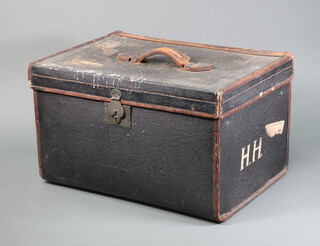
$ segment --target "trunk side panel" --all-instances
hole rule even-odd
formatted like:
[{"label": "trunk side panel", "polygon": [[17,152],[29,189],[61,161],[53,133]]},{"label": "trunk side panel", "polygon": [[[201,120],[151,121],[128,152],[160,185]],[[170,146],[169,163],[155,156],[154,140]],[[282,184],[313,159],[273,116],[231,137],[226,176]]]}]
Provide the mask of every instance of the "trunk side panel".
[{"label": "trunk side panel", "polygon": [[[289,84],[285,84],[280,88],[256,101],[243,109],[232,114],[221,120],[221,151],[220,182],[220,202],[221,214],[227,213],[249,198],[263,187],[286,167],[287,163],[287,148],[289,93]],[[261,140],[261,151],[259,156],[259,150]],[[281,127],[282,121],[284,121],[283,127]]]}]

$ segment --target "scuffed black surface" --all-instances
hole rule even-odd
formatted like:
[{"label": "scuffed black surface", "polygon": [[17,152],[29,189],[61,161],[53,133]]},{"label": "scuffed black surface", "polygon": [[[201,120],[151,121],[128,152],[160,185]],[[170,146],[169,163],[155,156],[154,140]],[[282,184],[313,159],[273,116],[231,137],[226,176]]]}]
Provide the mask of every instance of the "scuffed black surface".
[{"label": "scuffed black surface", "polygon": [[42,92],[38,92],[41,135],[41,153],[43,176],[47,180],[59,183],[101,192],[153,204],[187,213],[207,219],[213,219],[212,190],[213,174],[212,167],[213,133],[213,120],[141,108],[132,107],[132,125],[131,129],[106,124],[104,120],[104,107],[102,102]]},{"label": "scuffed black surface", "polygon": [[[168,107],[195,111],[205,113],[212,114],[216,114],[216,95],[207,93],[202,95],[202,99],[199,95],[200,92],[189,90],[178,91],[174,87],[164,86],[158,89],[156,93],[166,93],[170,92],[170,95],[175,94],[183,98],[175,98],[165,95],[157,95],[153,94],[153,87],[147,84],[144,87],[150,90],[143,92],[137,92],[126,89],[126,88],[130,88],[133,90],[137,90],[127,81],[126,86],[118,88],[121,92],[121,98],[128,101],[157,105]],[[43,78],[34,76],[32,80],[33,85],[57,89],[66,91],[70,91],[109,98],[111,97],[111,90],[116,87],[106,88],[98,85],[78,84],[57,79]],[[196,100],[208,100],[208,102],[197,102]],[[188,98],[184,98],[183,94],[188,96]],[[190,97],[195,100],[189,100]]]},{"label": "scuffed black surface", "polygon": [[[90,82],[95,83],[120,85],[123,81],[120,77],[131,78],[135,85],[142,88],[147,82],[138,83],[144,80],[155,85],[155,87],[168,85],[183,89],[189,89],[206,92],[214,92],[239,79],[281,58],[281,57],[264,56],[245,54],[202,48],[171,44],[154,42],[123,37],[112,35],[112,36],[85,46],[45,60],[34,65],[34,72],[57,77],[62,77],[61,70],[70,70],[72,74],[67,75],[66,79],[82,79],[82,73],[87,74],[97,74],[96,80]],[[121,62],[116,58],[119,53],[126,52],[133,54],[141,54],[158,47],[169,47],[177,50],[190,56],[192,62],[200,62],[213,64],[214,70],[203,72],[191,72],[183,70],[168,58],[162,55],[158,55],[148,58],[146,63],[136,64]],[[78,62],[71,62],[75,59],[103,64],[100,67],[92,66]]]}]

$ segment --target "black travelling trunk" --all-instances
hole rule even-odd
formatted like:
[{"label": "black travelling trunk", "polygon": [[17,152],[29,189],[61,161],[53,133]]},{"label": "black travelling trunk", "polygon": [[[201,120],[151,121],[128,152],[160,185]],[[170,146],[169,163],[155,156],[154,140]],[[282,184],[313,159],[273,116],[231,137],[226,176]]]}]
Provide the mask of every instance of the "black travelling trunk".
[{"label": "black travelling trunk", "polygon": [[34,93],[40,175],[47,181],[100,192],[147,203],[215,221],[223,221],[243,207],[286,173],[288,161],[288,139],[289,133],[291,82],[293,74],[293,56],[285,52],[274,52],[216,46],[140,36],[117,31],[108,35],[31,63],[29,67],[29,83]]}]

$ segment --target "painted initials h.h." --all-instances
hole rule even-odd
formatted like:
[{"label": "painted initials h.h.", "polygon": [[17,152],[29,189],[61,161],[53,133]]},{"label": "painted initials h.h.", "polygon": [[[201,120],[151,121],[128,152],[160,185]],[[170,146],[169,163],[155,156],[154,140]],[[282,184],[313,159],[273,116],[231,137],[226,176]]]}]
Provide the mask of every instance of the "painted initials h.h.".
[{"label": "painted initials h.h.", "polygon": [[[256,157],[257,159],[261,158],[262,154],[261,155],[262,143],[262,137],[259,138],[259,143],[257,146],[257,141],[256,139],[253,143],[252,157],[250,162],[250,156],[251,144],[243,148],[242,149],[241,164],[240,171],[244,170],[243,169],[256,161]],[[257,152],[257,156],[256,154]]]}]

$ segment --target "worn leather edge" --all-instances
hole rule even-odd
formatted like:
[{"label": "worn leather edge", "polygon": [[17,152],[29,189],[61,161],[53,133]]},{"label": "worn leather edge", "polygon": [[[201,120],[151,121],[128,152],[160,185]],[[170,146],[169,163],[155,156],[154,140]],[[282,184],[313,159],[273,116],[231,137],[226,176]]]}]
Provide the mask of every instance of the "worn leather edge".
[{"label": "worn leather edge", "polygon": [[[262,84],[267,83],[265,82],[273,78],[282,73],[286,72],[286,71],[291,69],[292,71],[293,67],[292,66],[288,66],[279,71],[271,70],[270,72],[275,72],[271,75],[254,84],[249,87],[248,87],[243,90],[242,90],[230,97],[225,97],[229,94],[224,92],[223,103],[224,104],[231,100],[240,96],[250,90]],[[254,81],[260,78],[266,74],[268,74],[268,72],[266,73],[265,73],[261,76],[255,78],[251,80],[244,84],[245,85]],[[279,66],[274,69],[276,69],[282,66]],[[241,86],[236,89],[238,89],[242,88]],[[230,91],[228,92],[231,92],[236,91],[234,90]],[[289,78],[291,75],[290,73],[290,75]]]},{"label": "worn leather edge", "polygon": [[263,50],[249,49],[230,47],[205,44],[198,43],[192,42],[178,41],[174,40],[157,38],[127,33],[125,32],[120,31],[116,33],[113,34],[115,35],[124,37],[154,42],[172,44],[179,45],[196,47],[201,48],[219,50],[229,52],[234,52],[238,53],[255,55],[266,56],[274,56],[279,57],[284,56],[288,56],[292,55],[288,52],[275,52]]},{"label": "worn leather edge", "polygon": [[212,114],[201,112],[196,111],[188,110],[177,108],[168,107],[159,105],[143,103],[136,102],[124,100],[121,100],[122,103],[126,105],[134,106],[152,109],[159,110],[161,110],[176,113],[184,114],[194,116],[202,117],[207,118],[214,119],[218,118],[217,114]]},{"label": "worn leather edge", "polygon": [[[121,103],[125,105],[134,106],[153,109],[157,110],[161,110],[171,112],[189,115],[207,118],[214,119],[218,118],[218,114],[211,114],[207,113],[188,110],[177,108],[168,107],[159,105],[143,103],[136,102],[124,100],[121,100]],[[81,93],[76,92],[57,89],[32,85],[29,81],[29,86],[31,89],[45,92],[58,94],[76,97],[94,100],[107,102],[111,102],[111,98],[109,98],[98,96]]]},{"label": "worn leather edge", "polygon": [[214,120],[214,145],[213,152],[214,150],[213,157],[213,171],[214,169],[213,178],[213,220],[218,221],[216,222],[221,222],[220,211],[220,120]]},{"label": "worn leather edge", "polygon": [[261,98],[262,98],[274,91],[285,85],[289,83],[291,83],[292,79],[293,79],[293,75],[291,75],[288,79],[280,83],[266,91],[260,96],[258,96],[250,100],[234,109],[230,110],[224,114],[221,115],[220,118],[223,119],[238,111],[243,109],[244,108],[255,102]]},{"label": "worn leather edge", "polygon": [[28,71],[28,79],[30,82],[32,75],[32,65],[33,65],[44,60],[48,59],[61,54],[68,52],[81,47],[86,46],[90,44],[108,37],[112,35],[116,35],[118,33],[122,31],[118,30],[101,37],[100,37],[78,45],[72,47],[58,52],[47,56],[34,61],[30,63],[29,62]]},{"label": "worn leather edge", "polygon": [[228,212],[220,215],[219,213],[219,222],[222,222],[229,218],[244,207],[253,200],[265,191],[273,184],[287,173],[288,167],[286,164],[285,167],[275,176],[267,182],[264,186],[254,193],[248,198]]},{"label": "worn leather edge", "polygon": [[[212,104],[215,104],[215,101],[204,100],[190,97],[179,96],[171,94],[169,94],[153,91],[149,91],[136,89],[123,87],[116,86],[110,85],[96,84],[97,87],[108,88],[116,89],[133,92],[145,94],[156,95],[168,97],[178,99],[186,100],[196,102]],[[88,85],[92,86],[92,82],[83,81],[71,79],[62,78],[58,77],[50,76],[40,74],[32,73],[32,76],[47,79],[58,80],[66,82]],[[30,80],[31,85],[32,84],[32,80]],[[48,88],[52,88],[53,87],[49,87],[45,86]]]},{"label": "worn leather edge", "polygon": [[[285,164],[288,169],[289,159],[289,140],[290,134],[291,116],[291,109],[292,91],[292,80],[290,80],[288,84],[288,108],[287,131],[287,135],[286,152],[286,162]],[[294,69],[292,72],[292,77],[294,73]]]},{"label": "worn leather edge", "polygon": [[34,102],[35,119],[36,129],[37,148],[38,156],[38,161],[39,173],[42,178],[43,178],[42,166],[41,153],[41,138],[40,133],[41,135],[40,126],[39,112],[38,101],[38,92],[34,90],[33,92]]},{"label": "worn leather edge", "polygon": [[293,56],[292,54],[288,54],[288,56],[286,56],[266,66],[261,68],[254,72],[249,74],[234,82],[222,89],[221,92],[224,94],[228,93],[228,92],[237,88],[249,82],[255,78],[259,77],[268,72],[282,65],[291,60],[293,60]]}]

